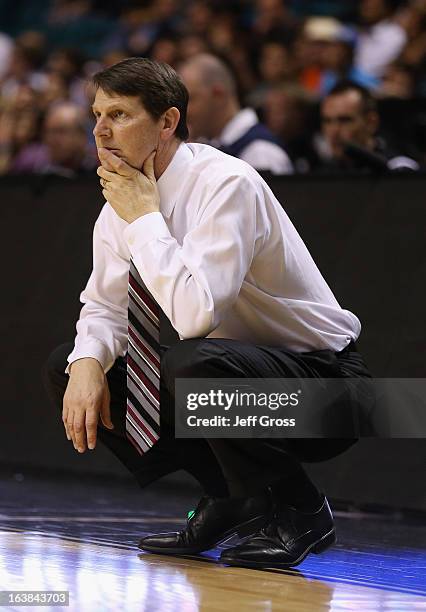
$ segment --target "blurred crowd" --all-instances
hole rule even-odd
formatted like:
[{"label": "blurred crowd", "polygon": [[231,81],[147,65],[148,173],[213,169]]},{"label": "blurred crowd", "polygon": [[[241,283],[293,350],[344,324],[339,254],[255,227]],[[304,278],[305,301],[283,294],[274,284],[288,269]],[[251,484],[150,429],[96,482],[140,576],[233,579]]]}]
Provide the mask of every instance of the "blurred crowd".
[{"label": "blurred crowd", "polygon": [[[190,138],[226,147],[225,131],[229,135],[229,122],[236,113],[249,126],[258,119],[269,148],[259,155],[273,158],[272,166],[258,168],[280,173],[300,173],[357,169],[422,169],[426,162],[426,0],[203,0],[39,0],[35,3],[22,0],[0,0],[0,174],[52,173],[70,177],[93,171],[98,164],[92,135],[93,121],[90,110],[93,94],[88,79],[96,71],[129,56],[143,56],[169,63],[180,72],[191,94],[189,118]],[[282,159],[271,147],[278,147],[285,153]],[[219,109],[227,108],[230,114],[221,118]],[[212,123],[217,115],[217,133],[212,132]],[[216,108],[207,106],[216,98]],[[203,129],[202,116],[209,126]]]}]

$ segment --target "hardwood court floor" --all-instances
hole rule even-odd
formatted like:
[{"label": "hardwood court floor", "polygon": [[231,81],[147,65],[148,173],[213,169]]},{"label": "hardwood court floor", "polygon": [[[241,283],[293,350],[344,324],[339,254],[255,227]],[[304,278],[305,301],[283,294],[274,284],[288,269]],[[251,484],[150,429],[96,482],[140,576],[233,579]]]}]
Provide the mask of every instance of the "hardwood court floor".
[{"label": "hardwood court floor", "polygon": [[[160,484],[142,492],[130,482],[109,482],[68,479],[57,481],[21,477],[21,482],[8,478],[1,480],[0,519],[0,590],[70,590],[70,607],[51,610],[96,611],[138,611],[185,612],[208,611],[261,611],[282,610],[300,612],[347,610],[408,612],[426,609],[426,528],[422,520],[401,521],[389,515],[373,515],[337,512],[338,545],[321,555],[310,555],[298,568],[289,571],[273,570],[254,570],[224,567],[216,562],[220,549],[195,557],[172,557],[143,553],[136,547],[139,536],[152,532],[176,528],[184,522],[187,510],[193,506],[198,492],[171,491]],[[12,606],[8,610],[23,610]]]}]

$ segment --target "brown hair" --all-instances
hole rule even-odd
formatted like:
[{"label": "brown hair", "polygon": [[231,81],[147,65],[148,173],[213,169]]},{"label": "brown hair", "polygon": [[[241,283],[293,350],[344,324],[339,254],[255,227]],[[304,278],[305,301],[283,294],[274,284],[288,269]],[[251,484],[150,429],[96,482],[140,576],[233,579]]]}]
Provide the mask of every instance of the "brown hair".
[{"label": "brown hair", "polygon": [[146,58],[132,57],[121,61],[97,73],[93,77],[94,86],[108,93],[114,93],[127,96],[138,96],[143,106],[153,119],[158,120],[169,107],[176,107],[180,113],[180,119],[175,132],[176,136],[183,141],[188,138],[188,130],[186,122],[188,99],[188,91],[175,70],[167,64],[154,61]]}]

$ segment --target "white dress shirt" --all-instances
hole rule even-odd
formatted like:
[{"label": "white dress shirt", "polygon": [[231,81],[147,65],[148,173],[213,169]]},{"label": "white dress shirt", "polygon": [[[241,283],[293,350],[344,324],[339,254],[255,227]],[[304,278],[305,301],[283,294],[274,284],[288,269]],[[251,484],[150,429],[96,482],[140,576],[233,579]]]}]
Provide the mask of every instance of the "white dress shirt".
[{"label": "white dress shirt", "polygon": [[297,352],[330,348],[338,352],[359,335],[360,323],[355,315],[340,307],[290,220],[266,183],[252,167],[239,159],[227,155],[207,145],[182,143],[169,165],[158,181],[161,212],[148,213],[129,224],[118,216],[109,204],[105,204],[95,224],[93,240],[93,271],[81,296],[83,306],[77,326],[75,347],[68,359],[70,363],[82,357],[92,357],[98,360],[107,372],[119,355],[123,356],[127,349],[128,270],[131,255],[142,278],[182,339],[207,336],[236,339],[250,343],[284,347]]},{"label": "white dress shirt", "polygon": [[[275,174],[290,174],[294,172],[292,163],[286,152],[281,147],[274,143],[258,139],[248,145],[239,153],[238,157],[248,163],[254,168],[259,171],[269,171]],[[219,137],[215,141],[211,143],[214,146],[228,146],[234,143],[238,140],[252,128],[259,120],[254,110],[250,108],[246,108],[239,111],[226,125]]]}]

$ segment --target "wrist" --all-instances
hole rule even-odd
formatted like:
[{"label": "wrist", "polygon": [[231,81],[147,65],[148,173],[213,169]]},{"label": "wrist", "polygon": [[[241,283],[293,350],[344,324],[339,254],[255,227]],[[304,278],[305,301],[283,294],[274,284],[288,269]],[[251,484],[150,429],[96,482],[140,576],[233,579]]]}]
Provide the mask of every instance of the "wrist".
[{"label": "wrist", "polygon": [[129,217],[127,221],[130,224],[134,222],[143,217],[152,213],[156,213],[160,212],[159,206],[155,205],[157,204],[153,204],[151,205],[146,205],[141,209],[137,211],[134,215],[130,216]]},{"label": "wrist", "polygon": [[70,375],[74,372],[83,369],[90,369],[88,368],[96,369],[100,368],[104,372],[102,364],[95,358],[91,357],[84,357],[76,360],[70,363],[68,371]]}]

